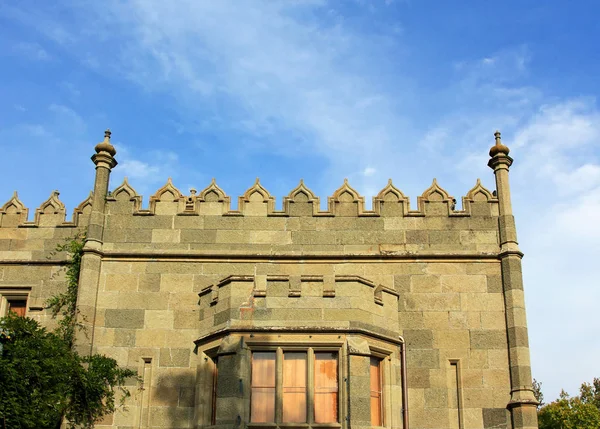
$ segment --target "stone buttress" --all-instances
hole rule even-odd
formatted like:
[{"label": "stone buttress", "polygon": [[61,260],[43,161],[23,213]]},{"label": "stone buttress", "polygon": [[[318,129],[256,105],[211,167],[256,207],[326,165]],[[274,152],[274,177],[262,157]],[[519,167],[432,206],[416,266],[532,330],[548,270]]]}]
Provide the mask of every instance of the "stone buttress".
[{"label": "stone buttress", "polygon": [[506,321],[508,340],[511,386],[511,399],[508,406],[511,411],[513,427],[526,429],[537,428],[537,407],[538,403],[533,393],[528,336],[525,307],[521,262],[523,255],[518,246],[515,222],[512,210],[509,180],[509,168],[514,160],[509,155],[509,148],[502,143],[500,132],[496,131],[495,135],[496,143],[489,152],[491,158],[487,164],[494,170],[499,204],[499,227],[501,248],[500,253],[502,272],[502,280],[506,313]]}]

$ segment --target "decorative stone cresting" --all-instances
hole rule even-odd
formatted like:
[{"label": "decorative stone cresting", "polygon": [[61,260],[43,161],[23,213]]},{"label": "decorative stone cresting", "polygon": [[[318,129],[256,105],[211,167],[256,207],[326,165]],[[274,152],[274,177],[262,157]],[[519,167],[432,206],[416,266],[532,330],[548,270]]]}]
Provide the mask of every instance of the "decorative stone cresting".
[{"label": "decorative stone cresting", "polygon": [[25,207],[23,203],[19,200],[17,191],[14,191],[13,195],[0,209],[0,227],[12,227],[23,224],[27,221],[28,213],[28,208]]},{"label": "decorative stone cresting", "polygon": [[260,183],[259,177],[257,178],[253,186],[248,189],[238,200],[238,211],[243,214],[249,216],[265,216],[269,213],[274,213],[275,199]]},{"label": "decorative stone cresting", "polygon": [[142,202],[142,198],[129,183],[127,177],[124,177],[124,182],[107,196],[107,202],[116,203],[118,204],[111,204],[108,206],[112,209],[108,212],[111,214],[115,212],[120,213],[133,213],[141,210]]},{"label": "decorative stone cresting", "polygon": [[[167,182],[164,186],[157,190],[155,194],[150,197],[149,212],[156,214],[173,214],[185,211],[185,197],[173,184],[171,178],[168,178]],[[170,203],[176,203],[174,205]]]},{"label": "decorative stone cresting", "polygon": [[83,225],[87,224],[89,219],[90,214],[92,210],[93,195],[93,191],[90,191],[88,197],[77,206],[74,210],[73,214],[72,223],[71,221],[72,226]]},{"label": "decorative stone cresting", "polygon": [[59,199],[59,191],[55,190],[47,200],[42,203],[37,210],[36,208],[34,224],[41,226],[56,226],[65,223],[66,210],[64,204]]},{"label": "decorative stone cresting", "polygon": [[305,186],[303,179],[301,179],[299,185],[290,192],[283,200],[283,212],[288,214],[291,216],[317,216],[320,212],[320,198],[314,195],[314,194],[310,189]]},{"label": "decorative stone cresting", "polygon": [[[499,216],[498,205],[498,200],[490,191],[483,187],[479,178],[478,177],[476,184],[472,189],[468,191],[467,195],[462,198],[463,210],[465,213],[477,215],[492,216]],[[487,204],[491,202],[495,204]]]},{"label": "decorative stone cresting", "polygon": [[206,188],[202,190],[198,196],[198,200],[202,202],[225,202],[229,204],[230,199],[225,193],[217,184],[214,177]]},{"label": "decorative stone cresting", "polygon": [[[185,196],[174,185],[171,179],[151,196],[148,209],[142,209],[142,198],[125,177],[123,182],[107,196],[107,214],[131,214],[140,216],[165,215],[251,216],[286,217],[409,217],[438,216],[461,217],[475,215],[498,216],[498,199],[477,180],[476,185],[462,198],[463,210],[454,210],[455,200],[436,181],[417,198],[417,210],[410,210],[410,200],[389,180],[387,184],[373,199],[373,210],[365,209],[364,198],[346,181],[329,197],[327,210],[320,210],[320,199],[305,184],[303,180],[284,198],[282,210],[275,210],[275,199],[258,179],[238,200],[238,210],[231,210],[230,197],[219,187],[214,179],[200,192]],[[91,208],[91,195],[75,209],[71,221],[65,221],[65,205],[58,199],[59,191],[54,191],[51,196],[36,209],[34,221],[27,222],[28,210],[19,199],[16,192],[0,209],[0,227],[29,226],[70,226],[75,227],[86,224]]]}]

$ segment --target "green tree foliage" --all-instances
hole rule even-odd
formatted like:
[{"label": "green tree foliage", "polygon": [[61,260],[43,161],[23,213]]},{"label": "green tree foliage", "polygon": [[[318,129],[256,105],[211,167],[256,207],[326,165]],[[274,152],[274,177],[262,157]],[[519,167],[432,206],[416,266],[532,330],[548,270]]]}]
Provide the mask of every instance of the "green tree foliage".
[{"label": "green tree foliage", "polygon": [[73,349],[77,312],[76,306],[77,288],[83,243],[83,238],[76,238],[58,249],[68,251],[72,261],[67,270],[68,290],[52,298],[48,303],[54,315],[61,315],[57,329],[51,333],[33,319],[20,317],[13,313],[0,320],[0,428],[23,429],[57,429],[65,418],[71,428],[79,427],[90,428],[105,415],[114,412],[116,406],[115,389],[121,390],[121,402],[130,394],[125,385],[127,379],[136,376],[135,372],[119,367],[114,359],[101,355],[81,356]]},{"label": "green tree foliage", "polygon": [[566,392],[562,391],[559,399],[542,407],[538,413],[539,429],[596,429],[600,428],[600,378],[594,378],[593,384],[583,383],[580,388],[580,395],[575,397],[570,397]]},{"label": "green tree foliage", "polygon": [[533,392],[535,397],[538,402],[538,410],[545,405],[544,401],[544,397],[541,389],[542,385],[542,383],[537,381],[534,377],[532,384],[533,390]]}]

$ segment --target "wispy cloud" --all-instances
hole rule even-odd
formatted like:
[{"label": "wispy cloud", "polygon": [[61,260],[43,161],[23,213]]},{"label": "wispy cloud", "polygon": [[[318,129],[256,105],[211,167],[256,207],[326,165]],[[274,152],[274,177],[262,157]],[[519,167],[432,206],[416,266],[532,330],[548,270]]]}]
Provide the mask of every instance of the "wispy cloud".
[{"label": "wispy cloud", "polygon": [[[600,301],[600,292],[594,287],[590,287],[596,276],[593,267],[600,254],[597,243],[600,236],[600,225],[597,220],[600,207],[600,162],[597,151],[597,143],[600,136],[600,113],[594,99],[573,99],[540,106],[535,113],[507,128],[505,139],[515,160],[511,175],[513,201],[520,241],[525,252],[524,270],[534,373],[538,379],[543,379],[548,397],[555,397],[562,387],[574,393],[580,382],[590,378],[591,356],[597,356],[600,350],[598,345],[583,346],[588,338],[595,335],[600,326],[589,318],[596,310],[588,303]],[[473,170],[473,166],[480,166],[483,175],[485,157],[474,155],[460,164],[461,168]],[[558,340],[566,351],[587,349],[585,353],[551,354],[550,349]]]},{"label": "wispy cloud", "polygon": [[364,175],[362,176],[368,177],[372,176],[378,171],[374,168],[372,167],[368,167],[364,169],[362,173]]},{"label": "wispy cloud", "polygon": [[120,185],[126,176],[130,183],[136,190],[141,195],[145,198],[146,204],[150,195],[154,194],[155,191],[166,182],[169,172],[177,169],[178,157],[176,153],[168,151],[161,152],[153,151],[140,153],[137,150],[118,142],[114,143],[118,155],[119,163],[111,175],[111,188],[113,189]]},{"label": "wispy cloud", "polygon": [[59,84],[60,88],[64,90],[72,99],[77,99],[81,94],[81,90],[73,83],[68,81],[64,81]]},{"label": "wispy cloud", "polygon": [[76,133],[81,134],[85,133],[87,129],[87,125],[84,119],[73,109],[65,105],[53,103],[48,106],[49,111],[54,117],[58,117],[61,119],[57,122],[66,126],[64,130],[68,129],[70,133]]},{"label": "wispy cloud", "polygon": [[[456,167],[454,176],[466,184],[474,174],[485,178],[488,186],[495,187],[486,164],[487,155],[482,149],[482,143],[488,141],[491,146],[491,133],[494,128],[500,128],[515,160],[511,173],[512,195],[520,241],[525,254],[524,269],[534,375],[543,381],[547,397],[555,398],[562,387],[574,393],[580,382],[590,378],[591,356],[599,356],[600,345],[584,346],[588,338],[595,335],[600,326],[589,319],[594,310],[590,303],[600,301],[600,292],[590,286],[596,276],[593,267],[600,254],[597,242],[600,235],[600,225],[597,221],[600,204],[600,162],[598,148],[600,137],[600,111],[595,99],[578,97],[561,99],[545,94],[541,89],[522,84],[520,77],[528,74],[526,57],[505,51],[459,67],[463,78],[451,92],[458,98],[469,100],[456,111],[445,116],[426,133],[419,144],[430,153],[429,158],[439,156],[445,164]],[[565,350],[586,350],[586,353],[553,354],[549,351],[558,338]],[[502,75],[488,69],[501,63]]]},{"label": "wispy cloud", "polygon": [[40,61],[47,61],[51,59],[51,56],[43,47],[36,43],[26,42],[18,42],[14,47],[15,52],[20,55],[22,55],[31,60]]},{"label": "wispy cloud", "polygon": [[[321,9],[335,9],[335,5],[324,1],[270,2],[206,2],[184,1],[174,5],[156,1],[127,3],[107,2],[95,15],[86,10],[80,22],[96,22],[91,28],[103,29],[95,35],[99,46],[113,36],[120,42],[111,44],[120,60],[104,66],[104,72],[120,74],[149,91],[168,92],[177,96],[190,117],[209,112],[230,126],[237,127],[263,141],[263,150],[296,153],[300,147],[327,159],[330,171],[325,177],[336,177],[361,173],[369,164],[380,163],[384,153],[400,136],[413,140],[413,134],[394,113],[397,101],[386,95],[385,84],[379,77],[368,73],[372,62],[390,55],[393,44],[382,44],[380,36],[354,32],[332,14],[332,19],[314,18],[313,11]],[[92,67],[104,53],[85,45],[85,62]],[[46,28],[59,28],[59,24],[45,24]],[[382,181],[374,175],[368,177]]]}]

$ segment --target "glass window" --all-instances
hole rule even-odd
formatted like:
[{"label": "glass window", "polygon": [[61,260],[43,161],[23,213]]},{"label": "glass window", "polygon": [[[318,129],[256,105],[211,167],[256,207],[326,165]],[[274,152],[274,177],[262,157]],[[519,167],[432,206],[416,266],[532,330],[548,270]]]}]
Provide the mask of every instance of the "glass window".
[{"label": "glass window", "polygon": [[275,364],[276,356],[276,352],[256,352],[252,354],[252,383],[251,422],[273,422],[275,419],[275,394],[276,386],[275,382],[276,376],[276,368]]},{"label": "glass window", "polygon": [[14,298],[7,298],[8,308],[8,312],[13,312],[20,316],[24,317],[26,314],[26,303],[27,303],[26,299],[22,298],[12,299]]},{"label": "glass window", "polygon": [[299,423],[306,422],[307,394],[307,352],[291,352],[284,354],[283,365],[283,423]]},{"label": "glass window", "polygon": [[329,423],[338,421],[338,366],[337,353],[327,353],[317,352],[315,355],[314,375],[315,383],[315,401],[314,399],[315,408],[314,412],[315,422],[320,423]]}]

